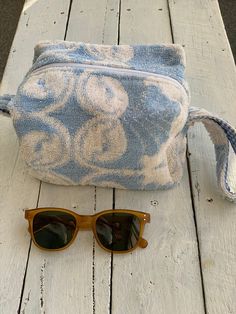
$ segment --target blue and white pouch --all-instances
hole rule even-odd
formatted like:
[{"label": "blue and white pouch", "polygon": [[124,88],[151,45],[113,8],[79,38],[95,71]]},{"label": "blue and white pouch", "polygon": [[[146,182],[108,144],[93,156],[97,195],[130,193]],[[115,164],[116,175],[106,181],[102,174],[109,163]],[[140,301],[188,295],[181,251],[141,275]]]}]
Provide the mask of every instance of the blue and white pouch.
[{"label": "blue and white pouch", "polygon": [[189,126],[200,121],[205,125],[215,146],[217,166],[217,177],[220,188],[226,197],[232,200],[236,200],[236,131],[224,120],[202,109],[189,108],[190,96],[184,75],[185,65],[185,55],[182,46],[173,44],[153,45],[131,45],[111,46],[60,41],[48,42],[36,44],[33,65],[20,85],[15,96],[4,95],[0,100],[0,111],[11,116],[19,141],[21,154],[33,176],[43,181],[64,185],[92,185],[125,189],[152,190],[169,188],[179,182],[182,176],[186,153],[186,134]]}]

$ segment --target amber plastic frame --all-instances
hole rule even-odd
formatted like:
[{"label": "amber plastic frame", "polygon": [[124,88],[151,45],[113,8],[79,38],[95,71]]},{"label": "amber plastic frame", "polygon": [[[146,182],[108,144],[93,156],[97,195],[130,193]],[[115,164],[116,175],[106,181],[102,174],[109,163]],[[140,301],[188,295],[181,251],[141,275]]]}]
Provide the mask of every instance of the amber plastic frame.
[{"label": "amber plastic frame", "polygon": [[[80,215],[75,212],[68,209],[51,207],[44,207],[46,208],[25,209],[25,219],[27,219],[29,224],[28,230],[35,245],[39,248],[43,250],[50,251],[60,251],[65,249],[69,247],[74,241],[77,236],[79,230],[87,230],[92,229],[95,238],[100,247],[106,251],[119,254],[126,253],[130,252],[136,249],[138,246],[142,248],[146,248],[148,244],[147,240],[142,238],[143,233],[145,224],[150,222],[150,215],[151,214],[139,211],[122,209],[108,210],[104,210],[93,215]],[[128,250],[120,251],[116,251],[110,250],[103,246],[100,241],[97,235],[96,228],[96,220],[101,216],[105,214],[114,213],[126,213],[134,215],[139,218],[140,226],[140,231],[138,240],[136,245],[132,248]],[[65,246],[61,248],[57,249],[50,249],[44,248],[38,245],[34,237],[33,230],[33,220],[36,214],[47,211],[61,211],[70,214],[75,218],[76,222],[76,229],[73,237],[69,243]]]}]

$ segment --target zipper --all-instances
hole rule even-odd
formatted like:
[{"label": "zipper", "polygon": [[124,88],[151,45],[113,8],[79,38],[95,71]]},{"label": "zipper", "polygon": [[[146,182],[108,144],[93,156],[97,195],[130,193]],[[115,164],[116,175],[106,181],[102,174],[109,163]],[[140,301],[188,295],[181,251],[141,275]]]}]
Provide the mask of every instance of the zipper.
[{"label": "zipper", "polygon": [[101,69],[105,72],[112,72],[124,74],[131,74],[129,75],[135,74],[135,76],[141,77],[152,76],[163,79],[167,81],[171,82],[175,85],[181,88],[187,95],[189,98],[189,94],[186,88],[177,80],[168,76],[167,76],[160,74],[149,72],[138,70],[114,67],[105,66],[101,65],[83,64],[75,63],[69,62],[71,63],[63,63],[65,64],[60,63],[56,63],[44,65],[33,70],[29,72],[27,76],[31,74],[32,73],[37,73],[46,68],[57,67],[66,67],[68,66],[75,67],[83,69],[94,69],[101,70]]}]

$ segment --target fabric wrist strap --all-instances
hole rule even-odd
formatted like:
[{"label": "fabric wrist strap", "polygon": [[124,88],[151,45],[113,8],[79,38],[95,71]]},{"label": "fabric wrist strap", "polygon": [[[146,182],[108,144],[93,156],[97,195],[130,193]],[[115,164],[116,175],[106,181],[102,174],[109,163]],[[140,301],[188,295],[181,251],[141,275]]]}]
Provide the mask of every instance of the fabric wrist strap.
[{"label": "fabric wrist strap", "polygon": [[11,101],[14,96],[15,95],[11,95],[5,94],[7,95],[0,96],[0,115],[1,113],[9,116],[10,114],[10,112],[8,106],[9,102]]},{"label": "fabric wrist strap", "polygon": [[216,158],[216,173],[219,187],[224,196],[228,199],[232,201],[236,201],[236,131],[229,123],[213,114],[201,108],[191,107],[189,111],[188,125],[190,126],[197,122],[202,122],[207,130],[214,145]]}]

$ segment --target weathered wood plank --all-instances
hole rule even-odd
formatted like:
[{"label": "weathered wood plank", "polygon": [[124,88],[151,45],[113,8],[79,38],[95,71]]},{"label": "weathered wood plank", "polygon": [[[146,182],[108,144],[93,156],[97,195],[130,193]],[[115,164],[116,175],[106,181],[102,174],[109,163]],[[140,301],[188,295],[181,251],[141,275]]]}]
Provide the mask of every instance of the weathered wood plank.
[{"label": "weathered wood plank", "polygon": [[[98,247],[93,238],[91,233],[86,233],[80,232],[74,244],[66,250],[59,253],[44,253],[33,247],[30,256],[22,307],[22,313],[39,313],[44,311],[48,313],[109,313],[110,299],[110,286],[111,256]],[[108,43],[111,38],[117,39],[117,27],[118,23],[117,19],[118,1],[87,1],[73,1],[67,32],[66,40],[75,41],[90,41],[98,43]],[[55,206],[69,208],[83,214],[93,214],[94,211],[103,209],[112,208],[112,199],[113,193],[112,189],[106,189],[90,187],[60,187],[43,183],[40,195],[39,206]],[[81,11],[89,13],[85,21],[80,19]],[[89,14],[91,9],[93,14]],[[86,27],[83,26],[86,21]],[[96,10],[92,10],[94,6]]]},{"label": "weathered wood plank", "polygon": [[[32,178],[28,175],[24,164],[18,156],[18,141],[10,119],[2,116],[0,118],[0,144],[1,148],[0,159],[0,193],[1,197],[0,202],[0,220],[1,224],[0,233],[0,246],[2,258],[0,260],[0,313],[16,313],[19,305],[20,298],[29,246],[29,239],[26,226],[23,217],[23,208],[36,206],[37,202],[39,187],[39,181]],[[68,7],[68,1],[58,0],[51,1],[41,1],[35,4],[34,8],[31,7],[22,14],[20,19],[7,64],[0,91],[1,94],[8,93],[15,93],[17,87],[32,61],[33,51],[33,47],[38,40],[49,37],[55,38],[60,35],[61,31],[65,28],[66,18],[66,11]],[[60,13],[64,11],[64,16]]]},{"label": "weathered wood plank", "polygon": [[[21,313],[92,313],[97,308],[101,309],[101,313],[109,313],[109,279],[110,257],[97,247],[93,248],[93,237],[91,232],[84,232],[80,231],[74,243],[67,249],[63,251],[54,253],[41,251],[34,246],[32,246],[27,274],[23,299]],[[112,200],[108,191],[103,192],[102,188],[95,192],[95,187],[68,187],[58,186],[42,183],[39,206],[51,206],[69,208],[82,214],[92,214],[96,202],[96,210],[100,210],[111,206]],[[98,288],[103,289],[102,292],[98,290],[94,282],[95,278],[102,281]],[[96,298],[96,294],[101,295],[101,299]],[[97,269],[98,265],[102,268]],[[96,254],[92,251],[95,250]]]},{"label": "weathered wood plank", "polygon": [[144,1],[129,0],[125,1],[121,1],[121,12],[120,35],[120,43],[125,44],[139,44],[162,43],[172,43],[172,38],[170,28],[169,12],[168,11],[167,0],[152,0]]},{"label": "weathered wood plank", "polygon": [[[149,246],[144,250],[139,249],[131,254],[113,257],[112,300],[113,313],[197,313],[204,313],[204,308],[200,275],[197,243],[188,180],[187,168],[181,185],[174,189],[169,191],[137,192],[116,190],[116,208],[132,208],[146,211],[151,213],[151,224],[146,227],[145,237],[149,242]],[[122,1],[120,43],[150,43],[171,42],[171,33],[167,1],[135,1]]]},{"label": "weathered wood plank", "polygon": [[69,40],[87,42],[91,43],[106,44],[112,44],[117,39],[118,35],[118,28],[119,6],[119,0],[102,0],[98,1],[86,0],[80,1],[73,1],[72,13],[70,19],[70,24],[76,27],[69,27],[67,34],[67,39]]},{"label": "weathered wood plank", "polygon": [[[236,205],[223,200],[217,193],[215,169],[215,159],[213,147],[206,132],[202,127],[194,127],[189,136],[189,147],[191,154],[190,160],[194,194],[194,199],[201,253],[201,259],[206,297],[207,313],[236,313],[235,291],[236,281],[236,243],[235,239],[236,231]],[[216,112],[236,126],[236,109],[235,105],[236,93],[235,87],[236,83],[235,66],[218,5],[218,1],[214,0],[203,1],[199,0],[179,1],[170,0],[170,7],[175,41],[184,45],[187,55],[187,75],[190,85],[192,96],[192,104]]]}]

